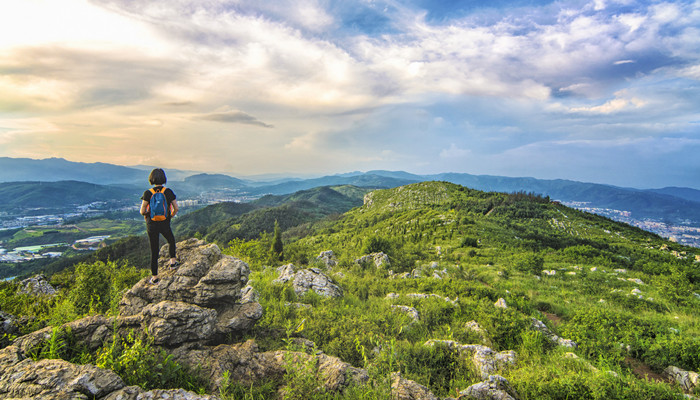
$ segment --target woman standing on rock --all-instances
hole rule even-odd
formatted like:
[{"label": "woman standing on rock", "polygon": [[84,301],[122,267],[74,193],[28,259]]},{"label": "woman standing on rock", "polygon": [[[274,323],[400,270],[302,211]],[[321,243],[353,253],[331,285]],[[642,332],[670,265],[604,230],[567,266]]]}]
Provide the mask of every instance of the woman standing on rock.
[{"label": "woman standing on rock", "polygon": [[169,266],[174,269],[177,265],[175,239],[170,224],[170,220],[178,213],[178,207],[175,194],[172,190],[163,186],[167,181],[165,173],[163,169],[157,168],[152,170],[149,176],[149,183],[155,186],[143,193],[140,212],[145,218],[151,253],[151,266],[152,276],[149,282],[154,285],[159,282],[158,273],[159,240],[161,233],[167,241],[169,245],[169,255],[170,257]]}]

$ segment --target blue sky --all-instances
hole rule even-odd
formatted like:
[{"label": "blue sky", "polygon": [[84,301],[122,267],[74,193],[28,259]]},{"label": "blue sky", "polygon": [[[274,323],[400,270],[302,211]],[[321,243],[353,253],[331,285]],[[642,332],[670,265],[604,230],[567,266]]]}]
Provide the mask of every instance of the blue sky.
[{"label": "blue sky", "polygon": [[94,0],[24,0],[0,5],[0,156],[40,158],[61,157],[74,161],[143,164],[244,176],[269,173],[319,175],[377,169],[403,170],[415,173],[459,172],[552,179],[559,178],[643,188],[670,186],[700,187],[700,6],[699,1],[468,1],[448,0],[379,1],[285,0],[261,2],[238,0]]}]

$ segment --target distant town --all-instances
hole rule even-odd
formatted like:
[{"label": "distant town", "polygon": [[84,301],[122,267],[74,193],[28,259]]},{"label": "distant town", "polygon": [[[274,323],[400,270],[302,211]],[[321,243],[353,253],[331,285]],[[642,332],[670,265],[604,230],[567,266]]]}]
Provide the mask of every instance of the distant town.
[{"label": "distant town", "polygon": [[[613,220],[623,222],[657,234],[672,241],[686,245],[700,248],[700,227],[685,225],[674,225],[659,221],[644,219],[635,219],[630,211],[591,207],[589,203],[583,202],[561,202],[566,206],[607,217]],[[33,215],[11,216],[4,212],[0,213],[0,230],[19,229],[33,227],[64,227],[67,221],[101,216],[108,211],[114,211],[134,213],[134,219],[141,219],[138,215],[138,205],[123,206],[111,209],[109,204],[102,202],[97,202],[79,206],[74,209],[62,214]],[[101,235],[88,237],[76,240],[72,243],[58,243],[19,247],[7,250],[0,241],[0,263],[17,263],[44,258],[53,258],[60,257],[63,253],[54,249],[70,247],[78,251],[94,251],[106,245],[105,241],[110,235]],[[256,198],[228,192],[222,193],[209,193],[204,197],[193,199],[183,199],[179,201],[180,208],[185,212],[197,209],[208,205],[226,201],[247,202]]]},{"label": "distant town", "polygon": [[635,219],[630,211],[591,207],[589,203],[585,202],[561,202],[565,205],[583,211],[607,217],[613,220],[625,223],[659,235],[672,241],[686,245],[700,248],[700,227],[685,225],[673,225],[657,220],[641,219]]},{"label": "distant town", "polygon": [[[129,205],[129,206],[110,204],[106,202],[93,202],[93,203],[77,206],[73,209],[61,214],[27,215],[11,215],[6,212],[0,212],[0,230],[6,230],[30,228],[64,228],[73,221],[102,216],[107,212],[122,212],[133,213],[133,219],[138,220],[143,219],[138,215],[139,205]],[[68,248],[79,251],[94,251],[106,245],[106,241],[111,235],[98,235],[79,239],[69,243],[55,243],[9,248],[0,241],[0,263],[20,263],[40,259],[61,257],[64,253],[55,249]],[[256,198],[233,193],[227,190],[221,193],[209,192],[196,199],[187,199],[177,200],[182,212],[189,212],[209,205],[226,201],[247,202]],[[33,213],[37,213],[41,210],[32,210]]]}]

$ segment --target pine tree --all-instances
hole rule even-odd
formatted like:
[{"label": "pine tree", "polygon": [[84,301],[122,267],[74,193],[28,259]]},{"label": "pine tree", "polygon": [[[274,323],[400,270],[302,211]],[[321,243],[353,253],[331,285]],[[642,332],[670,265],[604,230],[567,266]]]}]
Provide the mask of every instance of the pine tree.
[{"label": "pine tree", "polygon": [[283,245],[281,237],[280,228],[277,220],[275,220],[274,227],[274,233],[273,242],[271,247],[271,251],[276,259],[281,260],[283,251]]}]

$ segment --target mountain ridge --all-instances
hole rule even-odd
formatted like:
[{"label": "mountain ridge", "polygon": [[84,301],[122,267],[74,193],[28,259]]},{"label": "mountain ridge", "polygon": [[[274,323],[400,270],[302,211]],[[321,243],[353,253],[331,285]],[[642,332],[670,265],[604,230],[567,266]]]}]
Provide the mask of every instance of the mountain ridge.
[{"label": "mountain ridge", "polygon": [[[603,184],[581,182],[564,179],[553,179],[547,180],[528,177],[509,177],[489,175],[475,175],[464,173],[446,173],[423,175],[412,174],[404,171],[373,170],[365,172],[357,171],[308,179],[291,178],[287,180],[271,182],[257,182],[240,179],[224,174],[193,173],[178,180],[179,174],[170,175],[169,184],[184,195],[194,196],[207,191],[228,191],[228,196],[259,197],[269,194],[283,195],[322,186],[349,185],[373,188],[390,188],[423,181],[442,180],[480,190],[510,193],[515,192],[532,192],[565,202],[577,202],[588,208],[630,211],[636,220],[650,219],[670,222],[676,225],[700,226],[700,190],[689,188],[670,187],[657,189],[636,189]],[[34,160],[26,159],[13,159],[0,157],[0,182],[7,179],[9,171],[14,171],[17,177],[27,177],[43,176],[56,177],[60,175],[42,174],[42,170],[54,170],[54,164],[58,163],[62,165],[59,170],[64,178],[67,166],[73,166],[73,178],[83,177],[86,182],[103,184],[110,181],[140,185],[146,180],[144,170],[99,163],[94,164],[74,163],[61,159]],[[98,174],[86,177],[84,169],[98,169]],[[23,171],[21,166],[30,164],[31,168]],[[10,164],[11,160],[17,161],[13,168]]]}]

